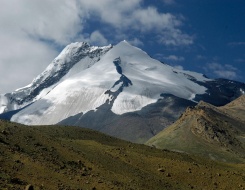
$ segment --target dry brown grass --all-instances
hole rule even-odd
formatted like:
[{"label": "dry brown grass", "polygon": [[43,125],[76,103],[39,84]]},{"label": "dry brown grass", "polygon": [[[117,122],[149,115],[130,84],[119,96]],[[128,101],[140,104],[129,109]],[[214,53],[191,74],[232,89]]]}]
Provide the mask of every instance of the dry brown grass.
[{"label": "dry brown grass", "polygon": [[25,189],[25,185],[32,184],[35,189],[55,190],[58,189],[90,189],[152,189],[228,189],[241,189],[245,186],[244,182],[245,178],[245,168],[244,164],[225,164],[204,159],[200,157],[158,149],[142,145],[126,142],[91,130],[74,127],[46,126],[40,126],[30,127],[4,121],[0,121],[0,189]]}]

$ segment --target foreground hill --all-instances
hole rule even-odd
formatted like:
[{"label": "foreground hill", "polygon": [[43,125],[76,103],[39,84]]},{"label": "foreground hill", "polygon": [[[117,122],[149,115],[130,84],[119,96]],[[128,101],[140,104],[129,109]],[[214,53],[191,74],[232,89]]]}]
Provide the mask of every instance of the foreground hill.
[{"label": "foreground hill", "polygon": [[37,126],[33,127],[21,125],[0,120],[0,189],[24,189],[28,184],[32,184],[35,189],[90,189],[160,189],[241,189],[245,186],[244,182],[245,176],[245,164],[224,164],[185,154],[160,150],[142,145],[127,142],[86,129],[74,127],[46,126]]},{"label": "foreground hill", "polygon": [[225,106],[221,107],[216,107],[204,102],[200,102],[197,106],[188,108],[176,122],[149,140],[146,144],[154,146],[158,148],[166,148],[172,150],[196,154],[216,160],[229,161],[245,161],[245,94]]}]

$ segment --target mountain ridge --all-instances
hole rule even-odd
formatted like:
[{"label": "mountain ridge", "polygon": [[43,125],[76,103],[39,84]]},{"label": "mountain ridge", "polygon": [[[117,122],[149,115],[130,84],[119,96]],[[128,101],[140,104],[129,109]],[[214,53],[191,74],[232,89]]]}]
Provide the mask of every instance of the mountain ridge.
[{"label": "mountain ridge", "polygon": [[202,156],[225,161],[226,159],[244,162],[245,154],[245,143],[243,139],[245,135],[245,124],[244,115],[235,113],[229,110],[230,105],[236,105],[240,107],[241,100],[243,103],[242,110],[245,111],[244,101],[245,94],[225,106],[221,107],[216,107],[202,101],[197,106],[188,108],[176,122],[159,133],[154,137],[148,140],[146,144],[155,146],[159,148],[166,148],[172,150],[184,151],[189,153],[202,155]]},{"label": "mountain ridge", "polygon": [[[189,80],[187,74],[182,71],[178,73],[174,73],[172,67],[160,63],[150,58],[146,53],[139,49],[134,47],[123,41],[112,48],[98,61],[98,63],[90,67],[83,73],[83,70],[68,77],[60,83],[43,98],[36,101],[41,101],[43,105],[47,98],[47,102],[54,102],[55,106],[61,102],[69,101],[68,98],[77,98],[81,101],[83,101],[83,105],[80,106],[80,112],[86,113],[87,111],[94,110],[108,100],[111,101],[112,96],[104,92],[109,91],[114,92],[119,89],[121,85],[125,86],[122,92],[119,93],[117,97],[113,102],[112,111],[117,114],[121,114],[127,112],[139,110],[148,104],[156,102],[159,97],[160,99],[160,94],[166,91],[186,99],[191,99],[195,93],[204,93],[206,88],[203,87]],[[204,78],[200,75],[195,74],[199,77],[195,80],[210,80]],[[123,81],[127,80],[127,84],[131,81],[131,85],[121,84]],[[50,123],[43,123],[46,124],[54,124],[61,120],[59,119]],[[36,121],[33,123],[28,123],[29,119],[25,124],[41,124]],[[87,92],[87,95],[80,98],[78,96]],[[163,76],[162,72],[166,74],[163,78],[159,76]],[[36,102],[30,106],[30,108],[34,106]],[[118,65],[114,64],[119,60]],[[88,96],[89,100],[84,101]],[[23,120],[19,120],[19,122],[24,122]],[[80,89],[84,87],[84,91]],[[64,112],[64,104],[62,108]],[[56,58],[54,62],[56,64]],[[95,99],[92,99],[93,95]]]},{"label": "mountain ridge", "polygon": [[[86,67],[89,67],[95,63],[100,57],[102,55],[110,49],[112,48],[112,45],[102,47],[92,46],[85,42],[77,42],[66,46],[63,50],[48,66],[45,70],[32,81],[32,83],[22,88],[16,89],[14,92],[5,94],[0,96],[1,109],[0,110],[2,113],[5,112],[10,111],[21,108],[41,98],[47,94],[54,88],[57,84],[70,70],[74,65],[80,61],[85,57],[87,57],[91,59],[84,67],[79,69],[86,69]],[[5,101],[3,99],[5,95]]]},{"label": "mountain ridge", "polygon": [[[13,121],[30,125],[38,125],[64,123],[67,125],[79,125],[89,127],[128,140],[142,143],[149,138],[174,121],[173,118],[168,119],[167,115],[171,113],[175,115],[174,119],[177,119],[181,113],[176,107],[180,107],[182,112],[187,106],[191,106],[202,100],[219,105],[223,105],[231,101],[242,94],[245,90],[245,84],[233,81],[221,79],[216,80],[206,78],[203,74],[187,71],[177,69],[153,59],[144,51],[122,40],[119,44],[101,47],[90,46],[86,43],[75,43],[68,46],[61,53],[48,67],[42,76],[47,76],[49,82],[39,86],[37,85],[38,90],[25,93],[23,88],[9,94],[0,96],[0,110],[11,111],[0,115],[0,118],[9,118]],[[11,97],[14,101],[25,102],[22,104],[7,104]],[[142,112],[147,112],[143,115],[146,119],[142,128],[138,124],[143,117]],[[143,134],[138,138],[132,139],[128,133],[137,134]],[[58,63],[65,63],[64,71],[58,72],[61,67]],[[107,114],[114,118],[112,122],[108,121]],[[135,128],[131,126],[129,120],[136,124]],[[159,105],[166,105],[166,109],[161,109]],[[90,118],[96,118],[97,123],[93,122]],[[118,134],[118,131],[124,131],[125,134]],[[37,77],[36,81],[40,81],[42,77]],[[127,125],[122,122],[125,117]],[[54,68],[54,72],[50,72],[50,68]],[[146,114],[152,115],[149,117],[145,117]],[[170,100],[168,95],[172,96],[171,102]],[[27,89],[32,88],[27,85]],[[160,118],[159,122],[156,118]],[[153,119],[154,123],[150,123]]]}]

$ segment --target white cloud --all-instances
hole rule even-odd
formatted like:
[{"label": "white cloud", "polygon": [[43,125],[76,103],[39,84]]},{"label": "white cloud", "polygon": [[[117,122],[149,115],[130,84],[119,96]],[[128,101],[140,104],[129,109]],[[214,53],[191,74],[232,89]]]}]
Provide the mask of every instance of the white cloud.
[{"label": "white cloud", "polygon": [[170,5],[175,4],[175,0],[162,0],[163,2],[164,3],[168,5]]},{"label": "white cloud", "polygon": [[[0,93],[6,92],[30,83],[32,79],[46,67],[64,46],[71,42],[79,40],[85,40],[97,45],[104,45],[115,41],[115,39],[120,40],[126,39],[131,43],[138,46],[143,45],[140,37],[135,37],[132,33],[139,33],[139,36],[152,33],[152,36],[160,36],[159,42],[166,45],[188,45],[193,42],[193,38],[187,34],[183,33],[180,28],[183,24],[183,19],[172,14],[160,12],[154,7],[143,7],[143,0],[124,0],[120,1],[114,0],[54,0],[44,0],[40,1],[36,0],[2,0],[0,8],[0,24],[1,28],[0,33],[0,76],[5,79],[0,82]],[[90,21],[100,23],[101,28],[93,26],[93,31],[87,31]],[[119,39],[118,36],[124,36],[126,33],[126,38]],[[108,27],[113,30],[108,30]],[[107,39],[110,35],[110,40]]]},{"label": "white cloud", "polygon": [[20,0],[2,0],[1,3],[0,20],[1,28],[1,33],[10,33],[14,35],[18,34],[28,38],[32,37],[42,39],[54,41],[55,43],[65,45],[75,38],[78,32],[82,30],[83,24],[83,20],[81,20],[81,17],[86,17],[80,13],[75,0],[63,1],[58,2],[54,0],[44,0],[40,1],[26,0],[18,1]]},{"label": "white cloud", "polygon": [[194,38],[188,34],[182,33],[182,31],[177,28],[172,28],[171,30],[163,31],[161,35],[158,36],[159,42],[165,45],[170,46],[187,46],[193,44],[193,42]]},{"label": "white cloud", "polygon": [[237,78],[237,73],[235,71],[223,70],[217,70],[213,72],[219,77],[231,79],[233,79]]},{"label": "white cloud", "polygon": [[42,71],[57,54],[57,50],[48,42],[52,42],[58,45],[64,45],[74,38],[79,30],[81,30],[82,24],[79,15],[73,13],[76,9],[75,1],[61,1],[61,2],[45,0],[41,1],[25,0],[20,1],[18,0],[2,0],[0,10],[0,24],[1,28],[0,33],[0,68],[1,84],[0,93],[6,92],[30,83],[33,78]]},{"label": "white cloud", "polygon": [[58,53],[57,46],[61,46],[62,47],[75,40],[79,32],[83,30],[84,23],[86,16],[85,12],[80,12],[79,6],[77,6],[76,0],[71,0],[67,1],[63,0],[59,1],[53,0],[44,0],[40,1],[30,0],[2,0],[0,8],[0,24],[1,28],[0,33],[0,75],[2,79],[0,83],[0,93],[8,92],[25,85],[29,84],[34,77],[41,73],[44,68],[51,62]]},{"label": "white cloud", "polygon": [[137,29],[142,31],[157,30],[172,30],[172,29],[181,25],[181,21],[176,18],[176,17],[169,13],[159,13],[155,7],[149,7],[146,9],[139,9],[133,12],[132,16],[133,16],[132,22],[133,24],[132,25]]},{"label": "white cloud", "polygon": [[245,45],[245,42],[231,42],[227,44],[230,46],[241,46]]},{"label": "white cloud", "polygon": [[89,42],[92,44],[97,45],[102,45],[100,46],[107,45],[108,45],[108,40],[102,35],[104,34],[102,34],[98,31],[94,31],[90,36]]},{"label": "white cloud", "polygon": [[236,59],[233,61],[240,63],[244,63],[245,61],[245,59],[239,58],[237,59]]},{"label": "white cloud", "polygon": [[183,61],[186,59],[184,57],[180,56],[172,55],[170,55],[166,57],[162,57],[167,60],[173,61],[177,62],[175,61]]},{"label": "white cloud", "polygon": [[82,12],[86,12],[90,17],[90,18],[99,19],[105,23],[109,24],[115,27],[120,28],[127,27],[128,25],[131,21],[130,16],[134,10],[140,7],[141,0],[125,0],[121,1],[111,0],[99,0],[101,1],[95,0],[78,0],[80,3],[81,10]]},{"label": "white cloud", "polygon": [[228,64],[224,64],[224,65],[214,62],[212,63],[208,63],[204,69],[207,71],[205,72],[210,72],[218,77],[231,79],[235,79],[238,78],[238,70],[237,68],[233,66]]},{"label": "white cloud", "polygon": [[202,60],[206,59],[206,57],[202,55],[197,55],[196,58],[198,60]]},{"label": "white cloud", "polygon": [[137,31],[143,33],[147,33],[152,32],[159,36],[159,42],[165,45],[177,46],[184,45],[189,45],[193,43],[193,37],[189,35],[182,32],[180,28],[183,24],[183,17],[174,15],[169,13],[162,13],[158,11],[155,7],[141,7],[142,0],[126,0],[122,1],[108,0],[99,0],[101,1],[93,0],[88,1],[86,0],[80,0],[81,4],[82,10],[86,12],[90,19],[96,19],[117,29],[117,32],[124,33],[130,31]]},{"label": "white cloud", "polygon": [[133,38],[134,39],[130,39],[128,42],[132,45],[136,46],[140,47],[138,46],[143,46],[144,45],[142,41],[137,38]]},{"label": "white cloud", "polygon": [[180,70],[184,70],[184,67],[180,65],[176,65],[173,67]]},{"label": "white cloud", "polygon": [[0,93],[8,92],[20,87],[24,86],[30,83],[32,79],[38,75],[58,53],[51,47],[44,43],[36,42],[35,40],[22,38],[24,39],[10,37],[5,35],[5,39],[0,38],[0,42],[7,41],[13,44],[4,44],[0,43],[0,49],[1,47],[0,56],[0,74],[1,78],[0,83]]}]

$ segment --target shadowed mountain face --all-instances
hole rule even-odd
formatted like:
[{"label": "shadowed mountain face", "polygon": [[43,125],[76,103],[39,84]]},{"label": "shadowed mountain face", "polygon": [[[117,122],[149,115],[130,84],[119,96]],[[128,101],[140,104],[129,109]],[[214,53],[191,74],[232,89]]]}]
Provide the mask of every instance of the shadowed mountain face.
[{"label": "shadowed mountain face", "polygon": [[142,143],[146,142],[147,140],[155,135],[167,126],[168,126],[178,119],[181,114],[185,110],[187,106],[193,106],[196,104],[194,102],[179,98],[172,95],[162,95],[162,99],[158,99],[157,103],[151,104],[143,108],[142,110],[130,113],[126,113],[122,115],[117,115],[112,112],[111,109],[112,104],[107,104],[103,105],[95,112],[91,111],[83,115],[81,114],[68,118],[58,124],[64,125],[81,126],[99,131],[119,138],[133,142]]},{"label": "shadowed mountain face", "polygon": [[189,107],[175,123],[156,135],[156,136],[150,139],[146,144],[159,148],[163,148],[202,155],[217,160],[229,161],[233,160],[238,161],[244,161],[245,155],[245,97],[244,95],[223,107],[217,107],[201,101],[196,107]]},{"label": "shadowed mountain face", "polygon": [[207,89],[206,93],[201,95],[196,95],[195,99],[198,103],[201,100],[216,106],[222,106],[234,100],[244,94],[244,90],[245,84],[240,82],[228,80],[226,79],[216,79],[214,80],[205,82],[205,83],[200,82],[196,81],[198,83],[206,87]]},{"label": "shadowed mountain face", "polygon": [[[110,110],[114,102],[108,103],[108,102],[97,108],[97,111],[91,111],[84,114],[81,113],[63,120],[59,124],[65,125],[82,126],[100,131],[107,134],[126,140],[139,143],[144,143],[159,132],[176,121],[188,106],[194,106],[198,104],[195,102],[174,96],[170,94],[162,94],[160,99],[155,103],[150,104],[144,107],[139,111],[131,112],[120,115],[115,114]],[[245,84],[237,82],[233,82],[223,79],[219,79],[211,82],[206,82],[205,85],[208,93],[201,95],[199,95],[194,99],[198,101],[202,100],[213,103],[214,105],[219,106],[227,104],[241,95],[241,89],[245,89]],[[115,99],[119,93],[113,94]]]},{"label": "shadowed mountain face", "polygon": [[92,130],[86,129],[80,127],[40,126],[26,126],[0,120],[0,189],[25,189],[29,183],[37,190],[48,189],[48,190],[67,189],[136,189],[147,190],[152,189],[157,190],[168,189],[172,190],[181,189],[238,189],[242,187],[244,183],[245,173],[245,167],[241,164],[229,164],[219,163],[196,156],[168,151],[164,151],[143,145],[136,144],[117,139]]}]

